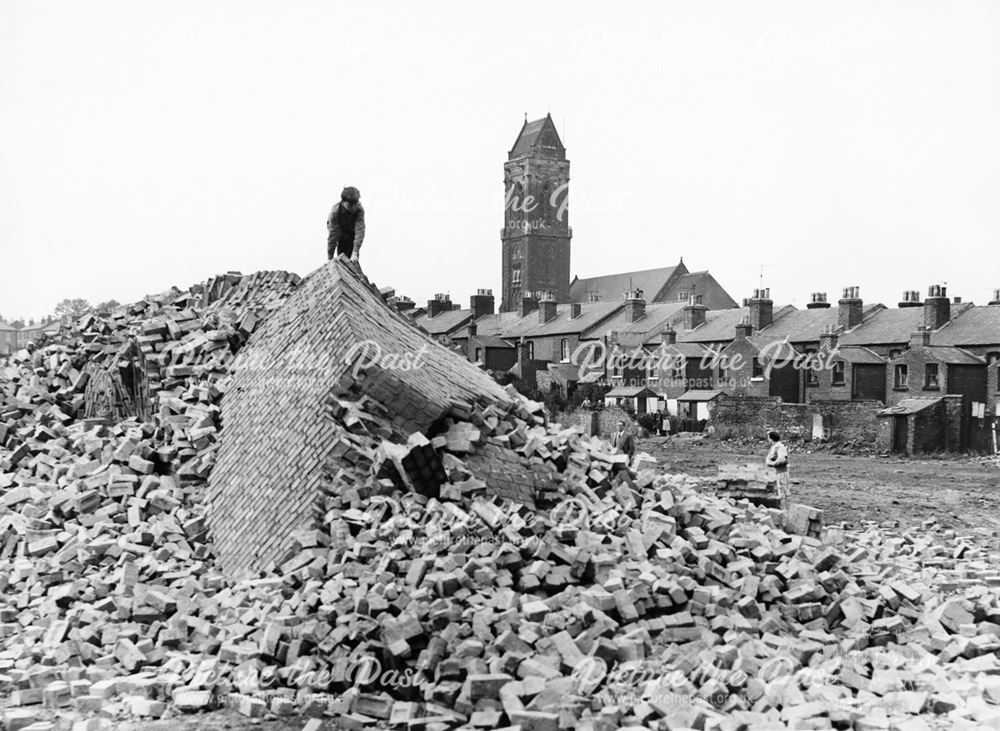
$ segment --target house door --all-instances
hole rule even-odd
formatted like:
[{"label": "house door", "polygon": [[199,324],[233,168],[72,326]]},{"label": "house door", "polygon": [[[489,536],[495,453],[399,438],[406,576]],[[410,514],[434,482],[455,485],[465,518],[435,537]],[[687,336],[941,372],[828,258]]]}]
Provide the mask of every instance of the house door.
[{"label": "house door", "polygon": [[893,452],[905,454],[907,452],[908,432],[908,417],[904,415],[896,415],[894,419],[893,448]]}]

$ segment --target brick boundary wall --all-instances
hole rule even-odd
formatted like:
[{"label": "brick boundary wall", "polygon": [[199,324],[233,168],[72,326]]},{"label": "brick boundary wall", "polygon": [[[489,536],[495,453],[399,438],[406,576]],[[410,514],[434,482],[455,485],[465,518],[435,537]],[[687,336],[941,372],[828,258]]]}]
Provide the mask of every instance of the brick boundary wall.
[{"label": "brick boundary wall", "polygon": [[[270,315],[235,358],[222,402],[222,429],[217,461],[210,478],[206,510],[217,562],[231,575],[240,576],[265,569],[281,555],[295,531],[313,526],[315,504],[325,479],[324,466],[339,459],[333,454],[341,428],[328,414],[327,398],[353,390],[365,393],[386,407],[389,417],[403,434],[428,430],[456,405],[496,403],[508,408],[512,401],[502,387],[476,365],[445,348],[389,306],[374,286],[343,263],[334,259],[312,273],[286,303]],[[384,354],[424,354],[420,367],[408,370],[373,367],[356,380],[352,374],[354,363],[364,355],[360,351],[350,364],[345,358],[353,346],[369,340],[379,344]]]},{"label": "brick boundary wall", "polygon": [[785,437],[795,437],[805,440],[812,440],[815,414],[820,414],[828,431],[830,441],[839,442],[850,441],[876,441],[878,433],[877,412],[884,405],[878,401],[815,401],[804,404],[786,403],[775,397],[758,397],[721,395],[714,401],[711,422],[720,437],[762,438],[768,429],[776,429]]}]

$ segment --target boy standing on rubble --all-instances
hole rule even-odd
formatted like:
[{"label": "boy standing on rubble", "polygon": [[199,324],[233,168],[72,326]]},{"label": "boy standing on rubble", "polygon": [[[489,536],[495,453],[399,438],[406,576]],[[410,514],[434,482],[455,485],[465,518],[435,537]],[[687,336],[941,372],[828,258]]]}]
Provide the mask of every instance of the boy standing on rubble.
[{"label": "boy standing on rubble", "polygon": [[360,194],[357,188],[348,186],[343,189],[340,202],[334,205],[328,217],[328,259],[332,259],[336,256],[343,254],[349,257],[351,261],[357,263],[359,259],[359,254],[365,235],[365,214],[364,209],[360,203]]},{"label": "boy standing on rubble", "polygon": [[786,446],[781,441],[780,434],[774,430],[770,430],[767,435],[771,445],[770,449],[765,459],[765,465],[775,469],[777,476],[777,498],[782,499],[787,497],[790,491],[788,469],[788,454]]}]

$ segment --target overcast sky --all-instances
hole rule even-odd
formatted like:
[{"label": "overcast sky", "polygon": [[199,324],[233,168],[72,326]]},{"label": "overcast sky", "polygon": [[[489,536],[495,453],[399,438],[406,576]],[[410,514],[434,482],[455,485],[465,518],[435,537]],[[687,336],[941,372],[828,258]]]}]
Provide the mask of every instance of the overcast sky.
[{"label": "overcast sky", "polygon": [[499,300],[504,161],[524,119],[553,114],[571,162],[572,273],[583,276],[672,265],[682,256],[690,270],[709,269],[737,300],[759,285],[760,266],[775,301],[803,306],[815,290],[836,299],[845,285],[860,285],[863,299],[894,305],[903,290],[947,282],[950,293],[984,305],[1000,279],[1000,2],[899,2],[580,2],[100,2],[86,2],[5,2],[0,8],[0,315],[40,317],[64,297],[128,301],[229,270],[282,269],[306,274],[326,261],[326,215],[345,183],[359,187],[369,222],[361,262],[370,279],[421,301],[440,291],[465,304],[478,287],[492,287]]}]

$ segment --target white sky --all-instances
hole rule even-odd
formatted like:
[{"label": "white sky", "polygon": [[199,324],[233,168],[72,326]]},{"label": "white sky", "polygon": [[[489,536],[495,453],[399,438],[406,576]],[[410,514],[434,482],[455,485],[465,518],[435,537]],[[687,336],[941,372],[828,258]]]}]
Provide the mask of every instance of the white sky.
[{"label": "white sky", "polygon": [[846,285],[860,285],[863,299],[894,305],[903,291],[947,281],[950,293],[984,305],[1000,282],[1000,3],[966,1],[602,3],[574,2],[411,2],[5,2],[0,8],[0,313],[8,318],[44,316],[64,297],[132,301],[175,284],[185,287],[227,270],[283,269],[305,274],[326,261],[326,214],[345,183],[359,186],[369,219],[361,262],[370,278],[420,302],[441,291],[465,305],[477,287],[492,287],[499,301],[504,162],[526,112],[533,119],[552,111],[571,159],[570,222],[574,229],[572,271],[585,276],[674,264],[681,255],[691,270],[709,268],[737,300],[757,286],[760,264],[775,301],[803,306],[812,291],[826,291],[834,301]]}]

